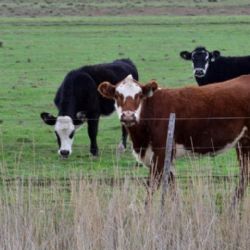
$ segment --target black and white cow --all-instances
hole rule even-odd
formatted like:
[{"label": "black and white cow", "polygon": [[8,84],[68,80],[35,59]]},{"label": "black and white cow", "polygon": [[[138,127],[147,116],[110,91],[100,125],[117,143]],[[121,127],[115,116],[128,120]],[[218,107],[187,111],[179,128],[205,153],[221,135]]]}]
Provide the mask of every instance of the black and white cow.
[{"label": "black and white cow", "polygon": [[[97,156],[98,154],[98,148],[96,139],[98,130],[98,124],[100,115],[110,115],[114,110],[114,100],[107,99],[103,97],[98,93],[97,88],[100,83],[104,81],[108,81],[115,84],[125,78],[128,74],[132,74],[135,79],[138,79],[138,73],[136,67],[130,59],[120,59],[110,63],[86,66],[73,70],[68,73],[57,91],[54,102],[59,111],[57,117],[45,112],[41,113],[41,117],[44,122],[49,125],[53,125],[57,139],[59,148],[58,152],[62,157],[67,158],[72,152],[72,145],[75,131],[79,127],[86,121],[88,125],[88,133],[90,140],[90,151],[92,155]],[[126,145],[127,134],[126,129],[122,126],[122,142],[119,144],[120,150],[124,149]]]},{"label": "black and white cow", "polygon": [[210,52],[204,47],[196,47],[192,52],[184,51],[180,52],[180,55],[183,59],[192,61],[193,65],[193,72],[197,82],[200,86],[212,83],[226,81],[237,77],[246,74],[250,74],[250,56],[234,57],[227,57],[221,56],[221,52],[217,50]]}]

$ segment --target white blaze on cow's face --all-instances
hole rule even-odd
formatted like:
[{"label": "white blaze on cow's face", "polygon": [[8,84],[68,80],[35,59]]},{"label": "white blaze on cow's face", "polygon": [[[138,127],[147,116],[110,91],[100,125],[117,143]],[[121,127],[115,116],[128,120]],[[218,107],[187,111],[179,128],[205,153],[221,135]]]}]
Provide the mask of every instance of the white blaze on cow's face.
[{"label": "white blaze on cow's face", "polygon": [[127,126],[131,126],[139,122],[141,110],[142,90],[141,86],[135,81],[131,75],[129,75],[121,82],[117,85],[115,92],[115,107],[117,111],[119,119],[120,119],[123,124]]},{"label": "white blaze on cow's face", "polygon": [[67,158],[72,152],[72,146],[75,129],[76,129],[71,118],[68,116],[58,116],[55,125],[55,132],[56,134],[59,147],[58,154],[65,158]]}]

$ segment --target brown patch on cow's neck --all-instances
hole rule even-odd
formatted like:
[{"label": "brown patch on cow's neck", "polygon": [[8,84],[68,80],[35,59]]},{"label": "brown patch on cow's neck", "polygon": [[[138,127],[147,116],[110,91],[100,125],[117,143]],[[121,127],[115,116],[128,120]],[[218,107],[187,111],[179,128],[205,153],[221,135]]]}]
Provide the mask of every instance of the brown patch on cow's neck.
[{"label": "brown patch on cow's neck", "polygon": [[133,126],[127,128],[131,141],[132,139],[133,147],[134,151],[142,157],[144,157],[146,150],[148,147],[150,143],[150,137],[148,132],[147,127],[144,122],[140,122],[140,123]]}]

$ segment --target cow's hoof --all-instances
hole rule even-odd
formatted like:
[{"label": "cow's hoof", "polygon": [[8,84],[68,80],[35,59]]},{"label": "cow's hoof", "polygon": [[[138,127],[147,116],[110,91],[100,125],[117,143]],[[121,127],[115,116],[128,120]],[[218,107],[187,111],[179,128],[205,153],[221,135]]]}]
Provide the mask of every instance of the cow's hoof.
[{"label": "cow's hoof", "polygon": [[96,160],[97,159],[99,155],[98,156],[98,152],[94,151],[96,152],[90,152],[90,157],[92,160]]},{"label": "cow's hoof", "polygon": [[98,149],[96,148],[91,148],[90,151],[91,155],[94,156],[98,157]]},{"label": "cow's hoof", "polygon": [[117,148],[118,153],[122,154],[123,153],[124,153],[126,149],[123,144],[122,142],[120,143],[119,144]]},{"label": "cow's hoof", "polygon": [[98,155],[91,155],[91,159],[93,160],[97,160],[98,159]]}]

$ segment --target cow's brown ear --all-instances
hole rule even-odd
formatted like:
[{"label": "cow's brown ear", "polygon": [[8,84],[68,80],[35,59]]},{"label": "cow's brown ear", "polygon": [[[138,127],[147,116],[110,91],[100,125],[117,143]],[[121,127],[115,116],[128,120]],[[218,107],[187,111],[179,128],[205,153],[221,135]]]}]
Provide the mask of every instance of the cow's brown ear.
[{"label": "cow's brown ear", "polygon": [[149,97],[153,96],[153,95],[155,91],[156,89],[157,91],[158,86],[157,82],[155,80],[151,80],[150,82],[142,87],[143,94],[145,97]]},{"label": "cow's brown ear", "polygon": [[100,94],[107,98],[112,99],[114,98],[115,90],[115,86],[114,86],[108,82],[103,82],[98,86],[98,90]]}]

